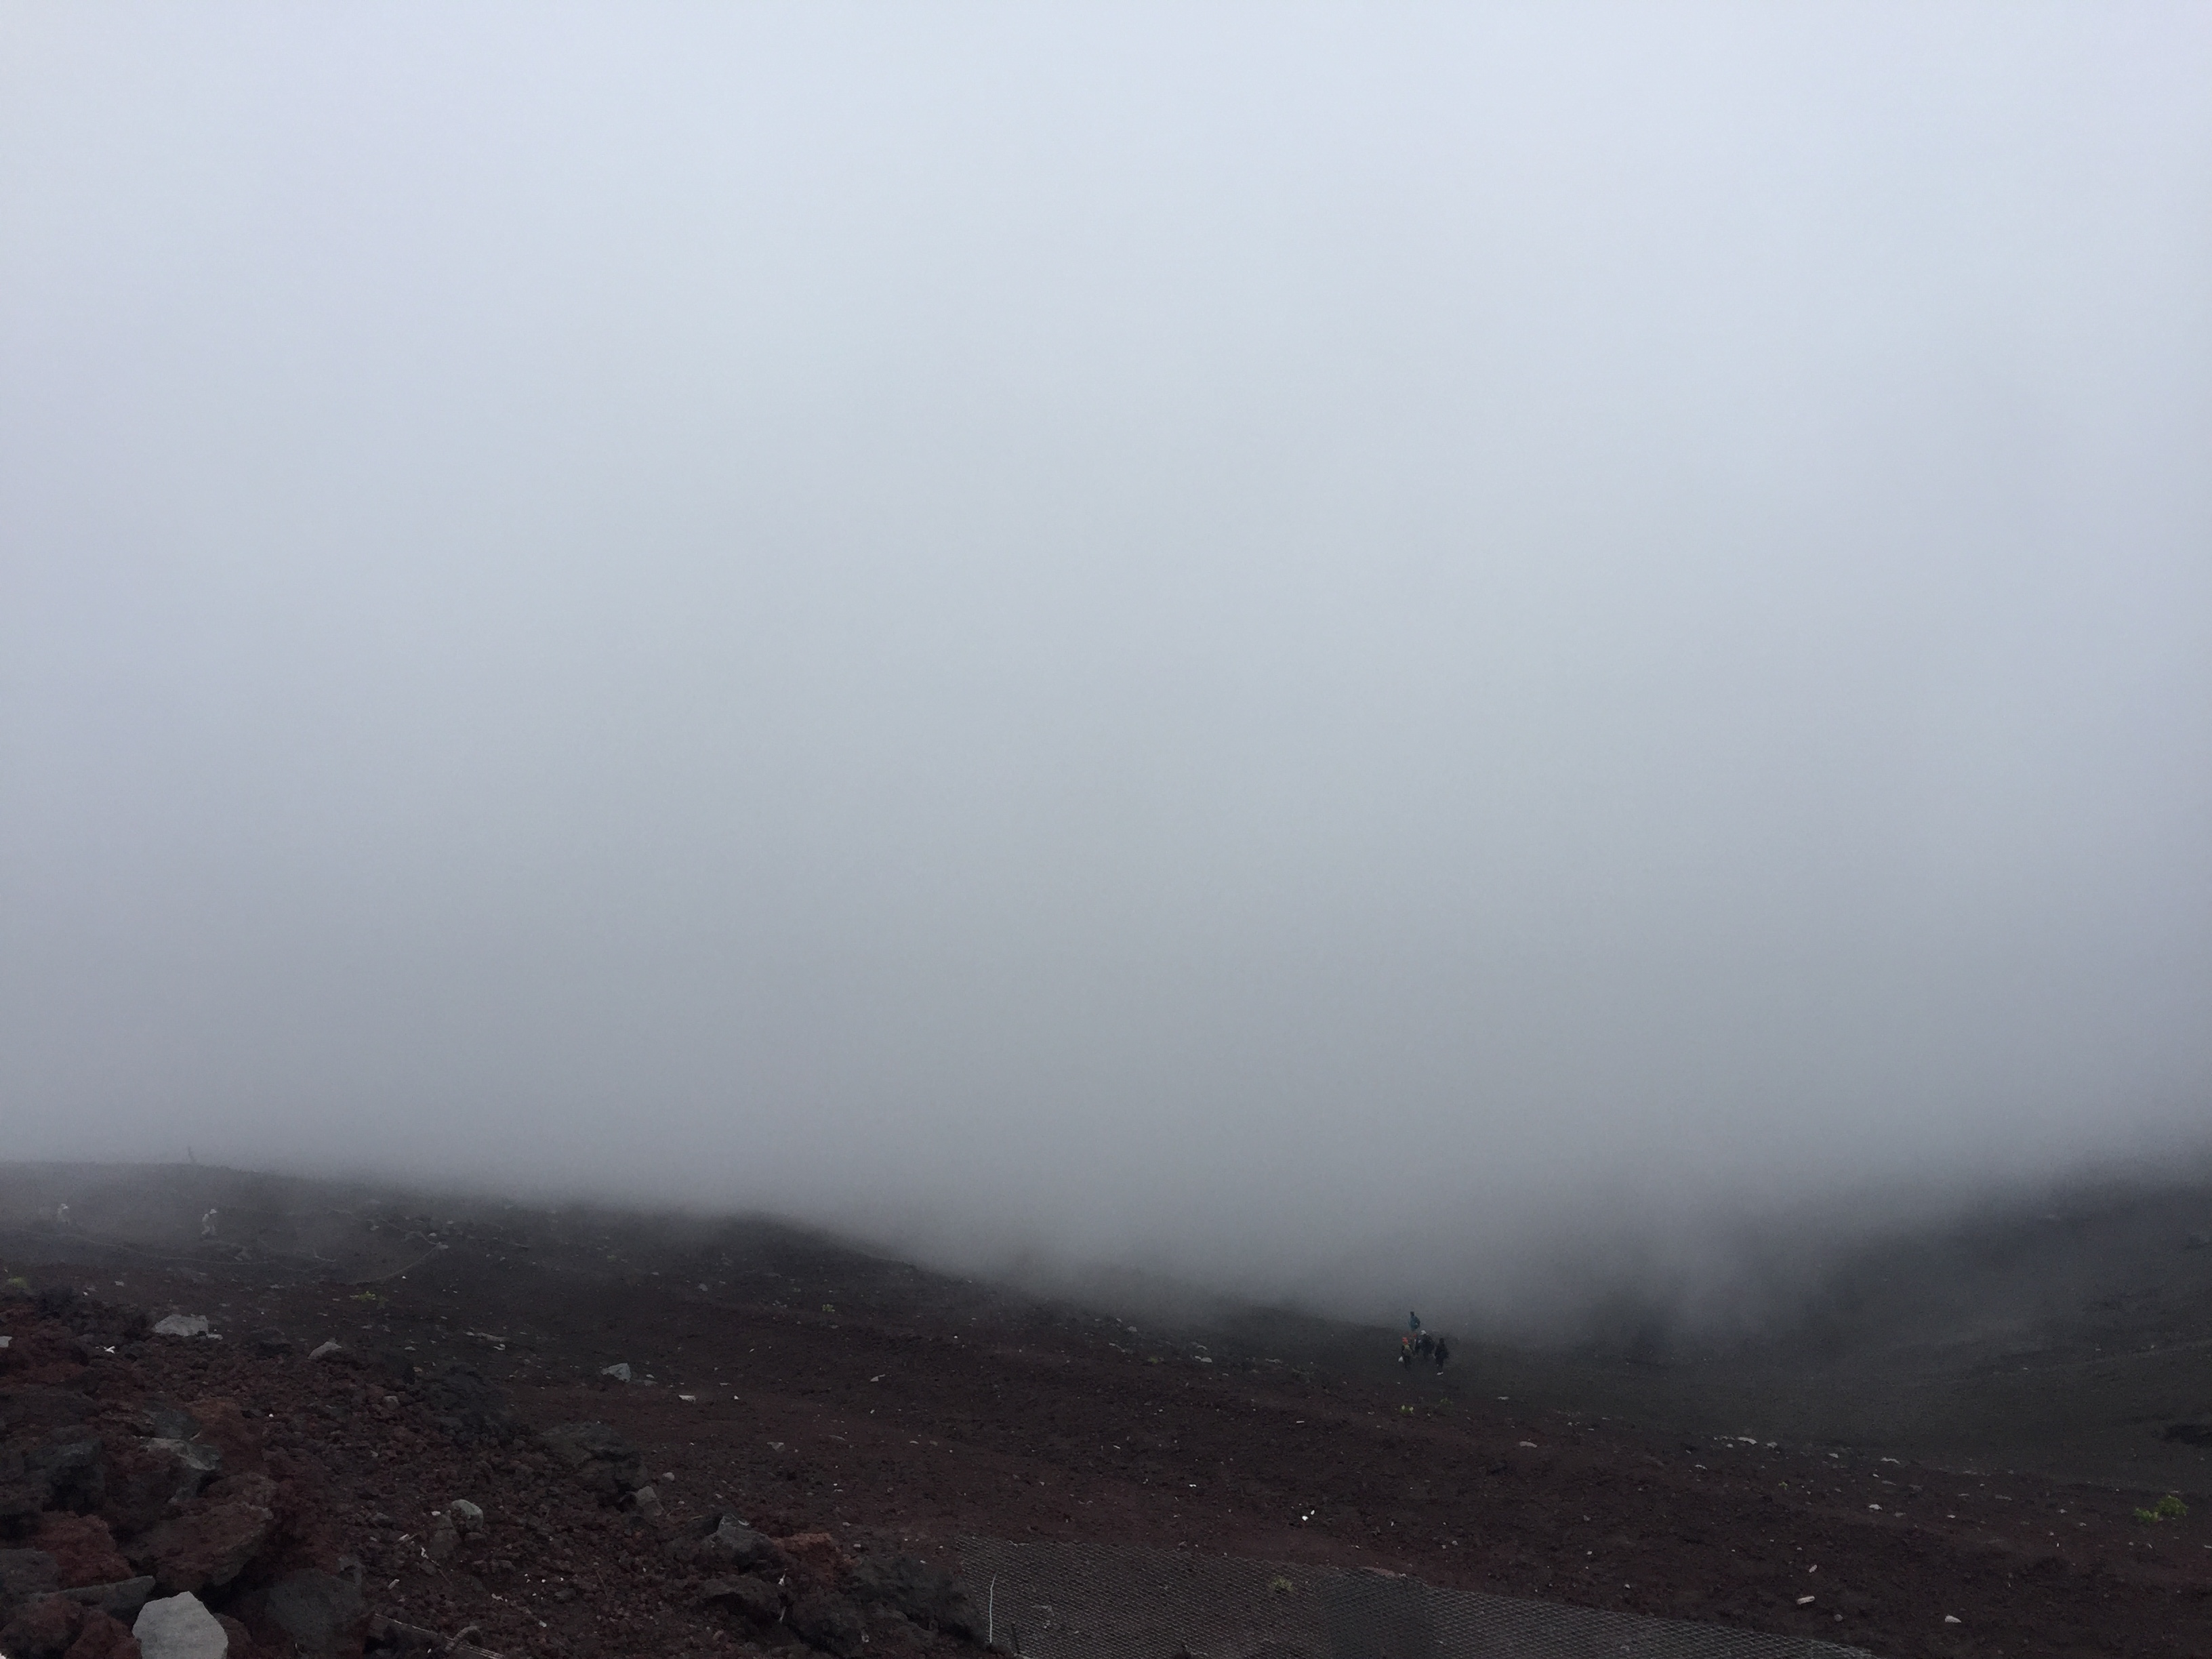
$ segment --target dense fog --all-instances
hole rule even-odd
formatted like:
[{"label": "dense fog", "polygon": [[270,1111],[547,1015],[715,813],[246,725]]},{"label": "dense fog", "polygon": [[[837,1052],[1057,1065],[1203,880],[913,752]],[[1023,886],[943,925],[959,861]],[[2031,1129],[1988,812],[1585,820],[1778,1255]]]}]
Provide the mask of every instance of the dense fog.
[{"label": "dense fog", "polygon": [[0,1111],[5,1154],[356,1170],[674,1204],[771,1207],[956,1260],[1045,1272],[1112,1263],[1336,1308],[1504,1308],[1633,1279],[1708,1316],[1774,1264],[1729,1241],[1919,1213],[2094,1160],[2192,1154],[2212,1107],[2212,27],[2195,8],[480,7],[8,9],[0,74]]}]

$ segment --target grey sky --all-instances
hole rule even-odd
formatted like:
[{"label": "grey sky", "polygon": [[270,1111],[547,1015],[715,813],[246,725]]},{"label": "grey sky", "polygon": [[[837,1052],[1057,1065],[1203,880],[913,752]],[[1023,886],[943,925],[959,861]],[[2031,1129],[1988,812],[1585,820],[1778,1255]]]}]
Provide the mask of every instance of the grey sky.
[{"label": "grey sky", "polygon": [[2016,1175],[2198,1135],[2212,1084],[2212,27],[2198,8],[704,7],[7,9],[0,64],[0,1104],[10,1153],[331,1161],[797,1210],[947,1240],[1165,1261],[1228,1282],[1357,1298],[1489,1264],[1539,1220]]}]

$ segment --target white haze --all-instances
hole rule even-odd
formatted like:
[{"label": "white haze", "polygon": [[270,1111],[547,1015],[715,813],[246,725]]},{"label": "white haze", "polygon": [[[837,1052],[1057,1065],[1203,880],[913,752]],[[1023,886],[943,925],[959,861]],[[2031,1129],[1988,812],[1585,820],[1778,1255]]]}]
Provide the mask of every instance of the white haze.
[{"label": "white haze", "polygon": [[0,52],[0,1125],[5,1153],[356,1168],[690,1205],[768,1206],[968,1261],[1124,1261],[1336,1308],[1497,1305],[1564,1259],[1756,1216],[1851,1212],[2201,1144],[2212,1070],[2212,28],[2195,7],[9,7]]}]

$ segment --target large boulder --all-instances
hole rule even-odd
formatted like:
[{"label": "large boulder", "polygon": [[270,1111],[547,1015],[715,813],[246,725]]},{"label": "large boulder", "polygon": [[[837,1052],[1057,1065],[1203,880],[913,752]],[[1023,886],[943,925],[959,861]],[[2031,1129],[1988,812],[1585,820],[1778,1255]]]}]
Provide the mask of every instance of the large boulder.
[{"label": "large boulder", "polygon": [[775,1624],[783,1611],[782,1599],[775,1584],[759,1576],[748,1574],[709,1580],[700,1588],[699,1597],[703,1605],[738,1616],[750,1623],[764,1626]]},{"label": "large boulder", "polygon": [[544,1431],[540,1437],[548,1452],[604,1502],[614,1503],[649,1483],[642,1455],[607,1424],[594,1421],[564,1424]]},{"label": "large boulder", "polygon": [[270,1587],[265,1598],[266,1619],[289,1637],[304,1659],[353,1659],[361,1654],[370,1618],[362,1592],[349,1579],[322,1571],[305,1571],[291,1573]]},{"label": "large boulder", "polygon": [[962,1638],[974,1638],[981,1622],[968,1595],[950,1572],[909,1556],[887,1559],[866,1559],[856,1565],[842,1586],[844,1595],[864,1608],[879,1607],[898,1613],[916,1623]]},{"label": "large boulder", "polygon": [[105,1496],[105,1448],[100,1438],[81,1430],[58,1430],[48,1442],[25,1452],[25,1472],[33,1486],[44,1486],[46,1506],[82,1513],[98,1512]]},{"label": "large boulder", "polygon": [[230,1583],[269,1540],[276,1523],[273,1510],[257,1503],[204,1503],[190,1511],[167,1520],[131,1542],[126,1552],[131,1563],[155,1577],[160,1588],[173,1595]]},{"label": "large boulder", "polygon": [[783,1553],[772,1540],[738,1521],[734,1516],[723,1516],[708,1535],[690,1544],[689,1549],[671,1552],[721,1572],[743,1574],[774,1571],[784,1563]]},{"label": "large boulder", "polygon": [[790,1626],[807,1644],[839,1659],[859,1659],[863,1650],[866,1631],[863,1618],[855,1605],[841,1595],[808,1597],[793,1605],[787,1616]]},{"label": "large boulder", "polygon": [[103,1459],[97,1449],[87,1449],[89,1431],[78,1427],[91,1403],[84,1396],[61,1389],[27,1388],[0,1389],[0,1433],[9,1443],[0,1446],[0,1535],[13,1536],[34,1523],[39,1512],[58,1503],[73,1509],[85,1509],[84,1498],[100,1491]]}]

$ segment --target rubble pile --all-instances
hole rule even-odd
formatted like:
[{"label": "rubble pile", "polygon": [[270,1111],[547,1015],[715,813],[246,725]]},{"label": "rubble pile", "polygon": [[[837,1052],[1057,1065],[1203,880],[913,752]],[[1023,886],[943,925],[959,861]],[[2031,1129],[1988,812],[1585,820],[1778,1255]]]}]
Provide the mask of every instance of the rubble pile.
[{"label": "rubble pile", "polygon": [[33,1294],[19,1284],[0,1291],[0,1652],[11,1659],[354,1659],[365,1654],[699,1655],[783,1650],[900,1659],[974,1649],[982,1633],[969,1599],[945,1571],[815,1531],[771,1536],[732,1510],[675,1520],[662,1507],[640,1453],[603,1422],[575,1422],[536,1433],[518,1422],[495,1389],[465,1364],[418,1368],[406,1353],[360,1353],[331,1340],[307,1352],[272,1331],[231,1341],[203,1315],[161,1318],[59,1286]]}]

